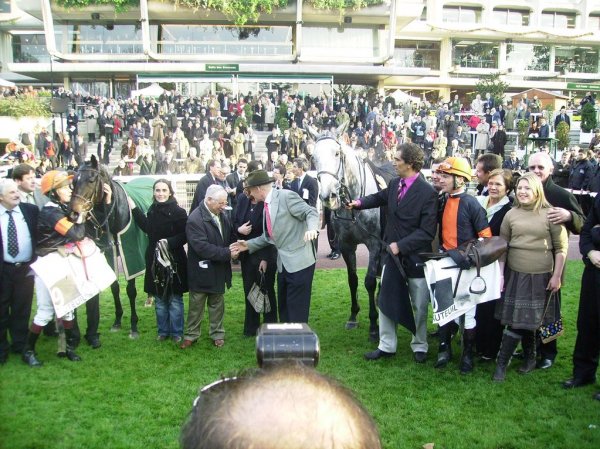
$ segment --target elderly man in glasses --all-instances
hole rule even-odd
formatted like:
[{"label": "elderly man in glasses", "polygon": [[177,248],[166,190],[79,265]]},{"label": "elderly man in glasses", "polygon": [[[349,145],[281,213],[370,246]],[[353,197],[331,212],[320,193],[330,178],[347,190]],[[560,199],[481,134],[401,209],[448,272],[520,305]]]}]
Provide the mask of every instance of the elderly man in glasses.
[{"label": "elderly man in glasses", "polygon": [[[548,218],[551,223],[556,224],[563,224],[569,232],[579,235],[581,231],[585,218],[581,208],[573,194],[561,187],[555,184],[551,176],[554,166],[551,158],[548,153],[540,152],[530,156],[528,163],[528,167],[529,171],[535,173],[542,181],[545,196],[548,201],[553,207],[548,213]],[[556,340],[546,344],[542,344],[539,352],[541,357],[537,365],[538,368],[545,369],[550,368],[553,364],[557,354]],[[560,299],[560,289],[558,293]]]}]

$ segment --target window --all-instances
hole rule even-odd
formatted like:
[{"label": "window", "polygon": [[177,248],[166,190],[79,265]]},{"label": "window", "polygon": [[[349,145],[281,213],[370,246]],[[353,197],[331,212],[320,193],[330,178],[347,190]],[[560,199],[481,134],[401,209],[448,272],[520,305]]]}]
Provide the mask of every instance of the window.
[{"label": "window", "polygon": [[477,68],[492,69],[498,67],[498,62],[499,44],[492,42],[454,41],[452,45],[453,57],[454,64],[464,68]]},{"label": "window", "polygon": [[429,68],[435,70],[439,70],[440,66],[440,43],[428,41],[397,41],[394,56],[395,65],[401,67]]},{"label": "window", "polygon": [[45,34],[26,34],[16,35],[18,34],[12,36],[12,41],[13,61],[19,63],[28,63],[49,62],[50,58],[46,48]]},{"label": "window", "polygon": [[136,54],[143,53],[142,38],[141,29],[133,24],[130,25],[125,24],[121,25],[70,25],[68,31],[68,47],[72,53],[91,54]]},{"label": "window", "polygon": [[0,0],[0,14],[4,13],[6,14],[10,14],[11,12],[11,0]]},{"label": "window", "polygon": [[558,28],[565,28],[574,29],[576,21],[576,13],[571,13],[561,12],[543,11],[541,18],[541,26],[545,27]]},{"label": "window", "polygon": [[464,24],[471,23],[481,23],[481,17],[482,9],[476,7],[454,6],[443,6],[443,22],[454,23],[460,23]]},{"label": "window", "polygon": [[588,28],[592,29],[593,30],[600,30],[600,13],[593,13],[595,14],[590,14],[588,21]]},{"label": "window", "polygon": [[320,58],[327,57],[334,61],[336,57],[369,58],[380,57],[385,48],[388,32],[387,30],[374,28],[327,27],[309,26],[305,26],[303,33],[303,41],[302,52],[303,56]]},{"label": "window", "polygon": [[555,46],[555,70],[565,73],[569,72],[576,73],[598,73],[599,55],[599,47]]},{"label": "window", "polygon": [[524,43],[512,43],[507,45],[507,58],[508,66],[513,69],[514,72],[533,71],[549,71],[550,55],[550,46],[542,45],[536,45]]},{"label": "window", "polygon": [[530,17],[530,10],[520,10],[504,8],[495,8],[493,11],[493,17],[494,23],[503,25],[522,26],[528,26]]}]

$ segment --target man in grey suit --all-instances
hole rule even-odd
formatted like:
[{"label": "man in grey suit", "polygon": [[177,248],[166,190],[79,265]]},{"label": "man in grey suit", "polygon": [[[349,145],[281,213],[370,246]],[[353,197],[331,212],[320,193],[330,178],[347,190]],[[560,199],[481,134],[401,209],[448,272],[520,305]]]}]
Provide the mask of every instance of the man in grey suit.
[{"label": "man in grey suit", "polygon": [[278,271],[278,297],[281,322],[308,322],[312,283],[316,260],[316,252],[313,242],[318,236],[319,218],[317,210],[309,205],[294,191],[272,189],[273,180],[265,170],[255,170],[246,178],[245,187],[249,193],[257,202],[264,201],[263,235],[247,241],[240,240],[231,245],[232,250],[256,252],[270,244],[275,245],[278,251],[277,265]]}]

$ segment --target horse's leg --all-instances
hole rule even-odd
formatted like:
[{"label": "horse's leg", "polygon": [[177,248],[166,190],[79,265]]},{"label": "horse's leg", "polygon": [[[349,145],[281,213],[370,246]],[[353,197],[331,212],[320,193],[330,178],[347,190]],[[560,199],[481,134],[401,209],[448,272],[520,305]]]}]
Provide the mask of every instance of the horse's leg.
[{"label": "horse's leg", "polygon": [[373,342],[379,342],[378,312],[376,306],[375,296],[377,284],[377,279],[376,274],[371,273],[371,270],[369,269],[365,277],[364,284],[369,296],[369,318],[370,322],[369,331],[369,340]]},{"label": "horse's leg", "polygon": [[111,286],[111,291],[113,296],[115,307],[115,320],[111,328],[111,332],[118,332],[121,328],[121,321],[123,314],[123,310],[120,299],[119,285],[119,281],[117,279]]},{"label": "horse's leg", "polygon": [[137,291],[135,283],[135,279],[131,279],[127,281],[126,290],[130,305],[131,313],[131,325],[130,338],[135,339],[139,338],[138,328],[137,330],[138,317],[136,311],[136,306],[135,302],[137,295]]},{"label": "horse's leg", "polygon": [[358,286],[358,278],[356,268],[356,254],[355,252],[356,248],[349,248],[344,245],[340,245],[340,249],[347,268],[348,285],[350,289],[351,303],[351,314],[345,326],[347,330],[356,328],[358,324],[357,314],[359,313],[360,309],[357,292]]}]

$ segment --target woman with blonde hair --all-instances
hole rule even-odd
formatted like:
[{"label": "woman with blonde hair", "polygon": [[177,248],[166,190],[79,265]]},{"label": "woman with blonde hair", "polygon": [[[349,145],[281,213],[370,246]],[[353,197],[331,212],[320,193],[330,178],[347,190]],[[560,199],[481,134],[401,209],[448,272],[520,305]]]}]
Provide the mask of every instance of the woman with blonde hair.
[{"label": "woman with blonde hair", "polygon": [[551,322],[555,320],[555,312],[553,307],[546,308],[547,299],[551,293],[559,290],[568,247],[568,237],[566,229],[561,225],[556,225],[550,222],[547,215],[551,207],[545,197],[541,180],[532,172],[521,175],[516,185],[515,206],[506,215],[501,225],[500,236],[507,240],[509,249],[505,258],[505,269],[504,296],[498,301],[496,316],[506,327],[503,336],[493,380],[503,382],[512,354],[520,341],[523,347],[524,361],[518,372],[524,374],[531,372],[536,366],[535,333],[543,322]]}]

